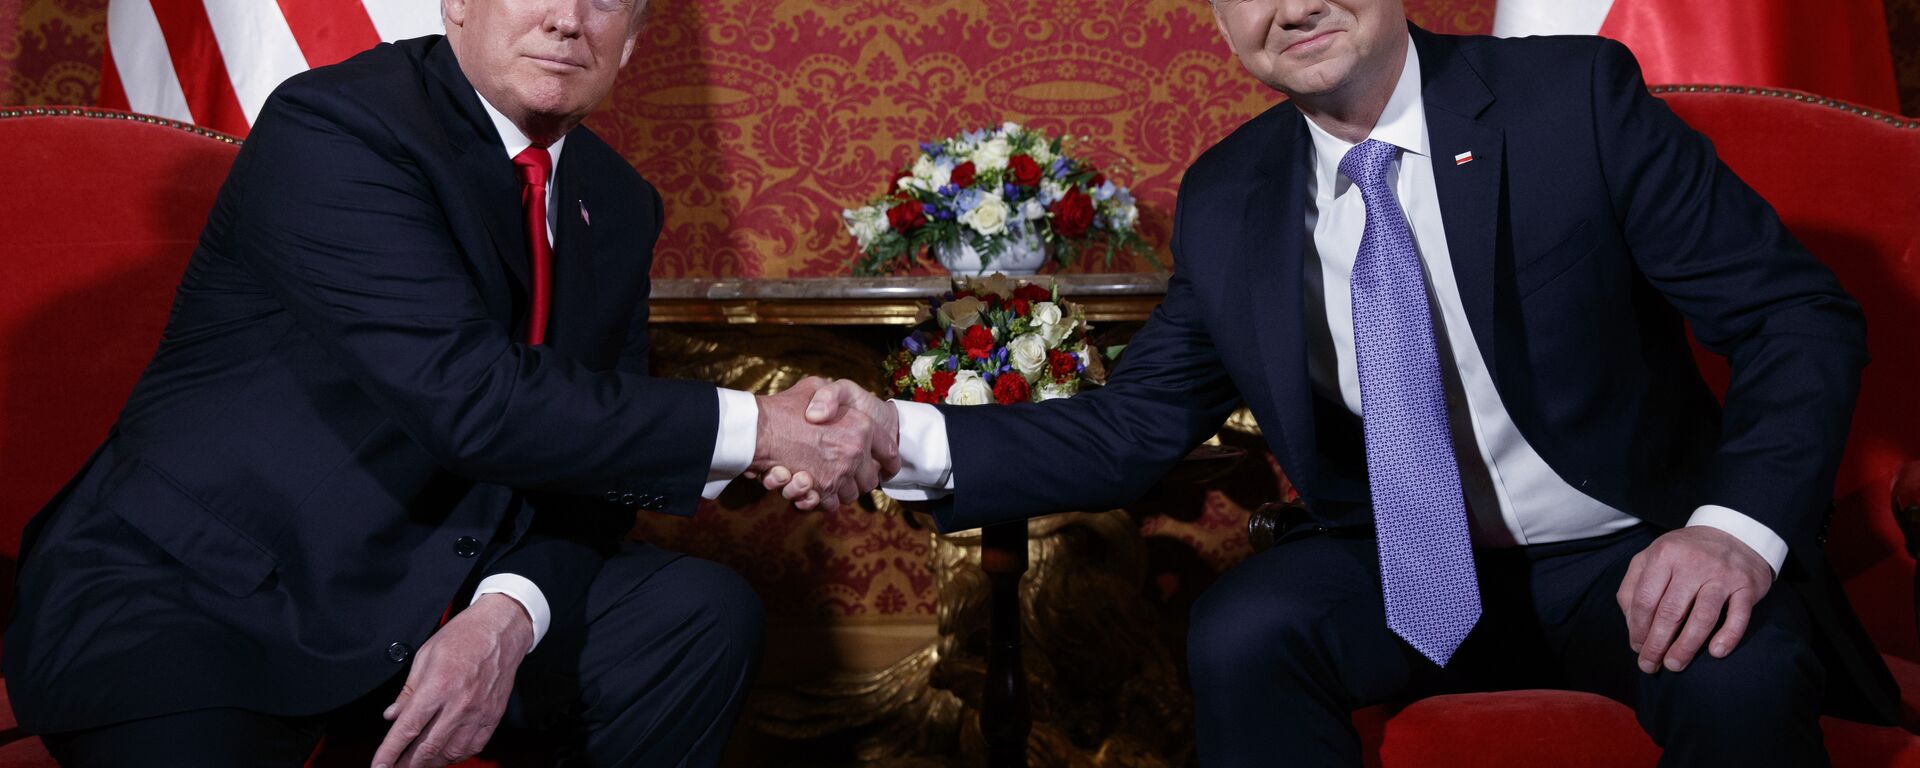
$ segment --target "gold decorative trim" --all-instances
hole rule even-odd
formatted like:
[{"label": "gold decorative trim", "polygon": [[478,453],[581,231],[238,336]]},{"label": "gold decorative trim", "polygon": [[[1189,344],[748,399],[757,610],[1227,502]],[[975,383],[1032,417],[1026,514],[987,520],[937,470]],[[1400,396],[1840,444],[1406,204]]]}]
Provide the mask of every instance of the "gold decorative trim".
[{"label": "gold decorative trim", "polygon": [[1828,107],[1853,115],[1884,123],[1897,128],[1910,129],[1920,129],[1920,118],[1910,118],[1881,112],[1843,101],[1800,91],[1781,89],[1740,86],[1685,84],[1651,86],[1650,91],[1655,94],[1689,93],[1735,94],[1788,100]]},{"label": "gold decorative trim", "polygon": [[121,120],[144,123],[183,131],[235,145],[244,143],[241,138],[192,124],[154,116],[116,110],[88,107],[9,107],[0,109],[0,119],[39,117],[75,117],[96,119]]},{"label": "gold decorative trim", "polygon": [[[705,324],[720,325],[878,326],[912,326],[923,320],[926,303],[924,298],[854,300],[788,299],[784,300],[677,298],[653,297],[649,302],[651,323],[655,325]],[[1162,299],[1162,295],[1126,295],[1122,296],[1071,297],[1083,310],[1090,323],[1145,321]]]}]

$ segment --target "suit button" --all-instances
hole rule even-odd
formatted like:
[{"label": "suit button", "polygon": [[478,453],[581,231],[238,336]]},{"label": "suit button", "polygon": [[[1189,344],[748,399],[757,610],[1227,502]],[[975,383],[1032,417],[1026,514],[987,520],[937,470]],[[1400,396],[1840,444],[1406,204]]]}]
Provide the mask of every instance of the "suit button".
[{"label": "suit button", "polygon": [[412,649],[407,645],[396,641],[387,648],[386,655],[389,660],[395,663],[404,663],[411,657]]},{"label": "suit button", "polygon": [[634,506],[638,504],[639,500],[636,494],[630,493],[625,493],[620,497],[619,502],[628,506]]},{"label": "suit button", "polygon": [[456,540],[454,548],[457,555],[464,558],[471,558],[477,556],[480,550],[480,542],[476,538],[469,536],[463,536]]},{"label": "suit button", "polygon": [[610,503],[620,503],[622,495],[620,491],[616,490],[610,490],[604,493],[604,500]]},{"label": "suit button", "polygon": [[657,510],[664,509],[668,506],[668,498],[663,495],[656,495],[652,497],[652,499],[654,505],[652,508]]}]

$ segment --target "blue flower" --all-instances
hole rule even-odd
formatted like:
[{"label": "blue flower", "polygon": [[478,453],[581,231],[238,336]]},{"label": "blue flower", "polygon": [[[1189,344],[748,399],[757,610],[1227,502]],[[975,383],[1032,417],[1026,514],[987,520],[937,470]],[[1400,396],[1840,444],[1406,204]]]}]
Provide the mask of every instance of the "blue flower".
[{"label": "blue flower", "polygon": [[958,188],[951,183],[940,187],[936,191],[937,194],[943,197],[952,197],[958,192]]},{"label": "blue flower", "polygon": [[1093,190],[1093,197],[1097,200],[1102,201],[1106,201],[1112,198],[1118,192],[1118,188],[1109,180],[1104,182],[1101,186]]},{"label": "blue flower", "polygon": [[1051,167],[1051,175],[1058,177],[1065,177],[1071,166],[1067,159],[1063,157],[1057,157]]},{"label": "blue flower", "polygon": [[979,189],[969,188],[958,192],[954,200],[955,205],[961,212],[968,212],[979,206],[984,199],[984,195]]},{"label": "blue flower", "polygon": [[903,340],[903,346],[915,355],[921,354],[924,350],[924,346],[917,341],[914,337],[910,336]]},{"label": "blue flower", "polygon": [[1011,183],[1005,183],[1003,186],[1004,197],[1011,200],[1017,196],[1019,187]]},{"label": "blue flower", "polygon": [[[956,371],[960,370],[959,359],[958,354],[951,354],[948,363],[948,369]],[[952,333],[950,328],[949,335],[951,340]]]}]

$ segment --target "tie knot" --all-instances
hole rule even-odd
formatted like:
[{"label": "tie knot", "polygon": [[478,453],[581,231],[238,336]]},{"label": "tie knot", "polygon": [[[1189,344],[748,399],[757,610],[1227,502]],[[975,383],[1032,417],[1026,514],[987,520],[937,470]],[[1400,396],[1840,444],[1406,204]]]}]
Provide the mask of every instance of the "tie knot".
[{"label": "tie knot", "polygon": [[1374,139],[1368,139],[1349,150],[1339,164],[1339,171],[1360,187],[1364,196],[1370,196],[1376,190],[1386,189],[1387,173],[1399,148],[1392,144]]},{"label": "tie knot", "polygon": [[524,183],[534,186],[544,188],[551,173],[552,165],[551,155],[545,147],[529,146],[514,157],[513,161]]}]

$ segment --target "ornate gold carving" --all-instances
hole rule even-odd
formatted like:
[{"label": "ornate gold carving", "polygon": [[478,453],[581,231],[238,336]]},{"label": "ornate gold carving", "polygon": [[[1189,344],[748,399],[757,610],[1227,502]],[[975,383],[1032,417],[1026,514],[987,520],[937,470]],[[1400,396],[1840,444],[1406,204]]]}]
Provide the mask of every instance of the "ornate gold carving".
[{"label": "ornate gold carving", "polygon": [[[1033,716],[1028,758],[1035,768],[1154,768],[1187,764],[1191,751],[1191,709],[1165,629],[1141,596],[1145,550],[1136,526],[1125,511],[1059,514],[1033,520],[1028,530],[1029,569],[1021,584],[1024,652]],[[846,676],[796,690],[762,692],[749,707],[749,726],[787,739],[814,739],[835,733],[858,732],[857,758],[874,766],[977,765],[985,751],[978,720],[986,673],[985,650],[988,639],[988,582],[980,566],[980,536],[977,530],[946,535],[928,534],[934,546],[929,561],[937,589],[939,640],[879,673]],[[898,503],[876,494],[876,505],[882,514],[903,514]],[[924,512],[910,513],[922,526],[931,526]]]}]

